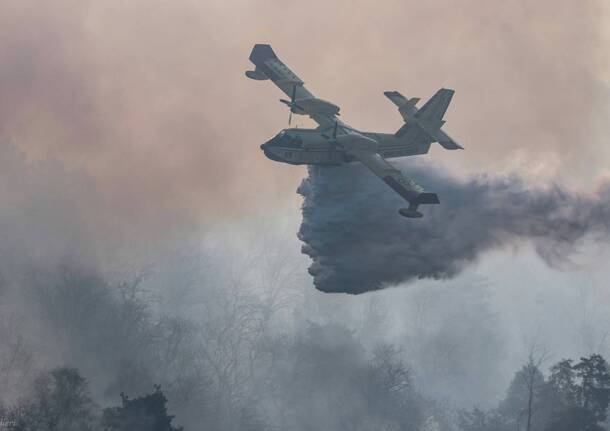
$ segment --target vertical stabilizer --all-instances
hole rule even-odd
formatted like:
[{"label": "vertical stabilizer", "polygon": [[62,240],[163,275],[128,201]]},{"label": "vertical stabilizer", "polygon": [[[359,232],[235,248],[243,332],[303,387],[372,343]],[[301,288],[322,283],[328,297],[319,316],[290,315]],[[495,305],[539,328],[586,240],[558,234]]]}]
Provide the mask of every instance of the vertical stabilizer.
[{"label": "vertical stabilizer", "polygon": [[434,123],[443,122],[443,118],[446,112],[454,94],[454,90],[442,88],[435,93],[417,112],[415,116],[420,119]]}]

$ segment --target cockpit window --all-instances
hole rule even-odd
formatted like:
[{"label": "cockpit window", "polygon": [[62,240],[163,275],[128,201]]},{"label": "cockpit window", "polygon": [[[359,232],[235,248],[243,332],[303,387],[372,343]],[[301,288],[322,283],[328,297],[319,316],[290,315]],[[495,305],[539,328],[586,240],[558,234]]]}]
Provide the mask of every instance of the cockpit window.
[{"label": "cockpit window", "polygon": [[273,138],[267,143],[271,146],[283,147],[294,148],[302,148],[302,139],[298,135],[294,136],[289,134],[284,130],[282,130]]}]

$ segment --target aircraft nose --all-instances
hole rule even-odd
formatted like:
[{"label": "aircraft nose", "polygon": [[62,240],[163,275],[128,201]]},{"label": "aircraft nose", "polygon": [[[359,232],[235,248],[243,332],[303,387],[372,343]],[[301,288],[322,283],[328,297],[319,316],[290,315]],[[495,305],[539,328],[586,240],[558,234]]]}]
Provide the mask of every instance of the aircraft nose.
[{"label": "aircraft nose", "polygon": [[263,144],[260,147],[263,151],[266,157],[270,159],[270,160],[279,161],[283,161],[281,157],[277,153],[277,149],[273,148],[268,142]]},{"label": "aircraft nose", "polygon": [[260,148],[264,153],[268,158],[271,152],[272,152],[270,146],[268,142],[266,142],[262,144],[261,143]]}]

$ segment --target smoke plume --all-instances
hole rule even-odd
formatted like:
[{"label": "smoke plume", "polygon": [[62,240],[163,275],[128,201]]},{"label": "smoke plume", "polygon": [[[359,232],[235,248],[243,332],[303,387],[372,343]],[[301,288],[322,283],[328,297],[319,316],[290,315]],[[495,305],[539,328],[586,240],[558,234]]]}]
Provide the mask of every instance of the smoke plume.
[{"label": "smoke plume", "polygon": [[581,195],[556,186],[546,189],[530,188],[519,176],[497,177],[481,176],[463,180],[451,176],[433,164],[417,161],[401,164],[403,169],[431,190],[438,192],[442,205],[423,207],[424,218],[411,220],[399,216],[397,210],[406,203],[359,164],[332,168],[312,167],[298,191],[304,196],[303,219],[298,237],[305,243],[302,251],[314,260],[309,270],[319,291],[330,292],[361,293],[416,279],[428,278],[439,279],[452,278],[478,259],[486,251],[530,242],[549,265],[557,266],[566,262],[574,248],[586,238],[601,240],[608,238],[610,214],[610,185],[603,184],[595,197]]}]

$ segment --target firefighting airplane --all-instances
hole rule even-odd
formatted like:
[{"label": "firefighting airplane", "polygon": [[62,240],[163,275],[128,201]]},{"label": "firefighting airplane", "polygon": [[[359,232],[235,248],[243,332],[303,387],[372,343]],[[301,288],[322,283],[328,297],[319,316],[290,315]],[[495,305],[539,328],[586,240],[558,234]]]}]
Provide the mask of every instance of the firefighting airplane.
[{"label": "firefighting airplane", "polygon": [[307,115],[319,125],[314,129],[292,128],[285,129],[260,147],[269,159],[290,164],[325,165],[337,165],[358,161],[368,168],[408,202],[409,206],[398,211],[401,215],[411,218],[419,218],[423,216],[417,207],[422,204],[439,204],[438,194],[428,192],[385,160],[389,158],[409,156],[428,153],[431,143],[437,142],[446,149],[453,150],[463,148],[441,129],[444,123],[443,118],[454,93],[451,89],[441,89],[420,108],[415,107],[420,98],[407,98],[395,91],[388,91],[384,93],[398,108],[405,123],[395,134],[359,131],[337,118],[340,110],[339,106],[315,96],[305,88],[304,83],[276,55],[270,45],[256,44],[249,57],[256,70],[245,71],[247,77],[256,80],[272,80],[290,99],[279,99],[290,108],[289,125],[293,114]]}]

